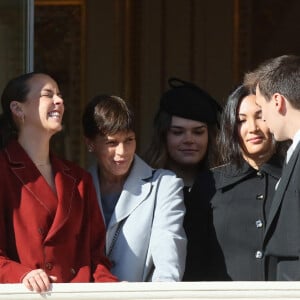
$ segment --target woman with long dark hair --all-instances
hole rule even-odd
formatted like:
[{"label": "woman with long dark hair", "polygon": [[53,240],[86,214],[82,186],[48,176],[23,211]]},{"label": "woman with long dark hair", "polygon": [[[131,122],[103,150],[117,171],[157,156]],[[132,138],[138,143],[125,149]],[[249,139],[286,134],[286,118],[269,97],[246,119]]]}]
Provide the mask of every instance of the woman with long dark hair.
[{"label": "woman with long dark hair", "polygon": [[[196,180],[197,192],[193,195],[198,198],[209,196],[210,200],[212,217],[207,241],[208,253],[206,260],[206,273],[203,279],[212,280],[267,280],[267,273],[265,267],[266,261],[262,251],[264,231],[276,184],[280,178],[283,159],[279,147],[262,118],[261,108],[256,104],[256,97],[246,86],[239,86],[229,97],[221,118],[221,130],[218,139],[218,147],[223,164],[211,171],[213,179],[210,184],[205,184],[200,180]],[[194,219],[194,227],[198,221]]]}]

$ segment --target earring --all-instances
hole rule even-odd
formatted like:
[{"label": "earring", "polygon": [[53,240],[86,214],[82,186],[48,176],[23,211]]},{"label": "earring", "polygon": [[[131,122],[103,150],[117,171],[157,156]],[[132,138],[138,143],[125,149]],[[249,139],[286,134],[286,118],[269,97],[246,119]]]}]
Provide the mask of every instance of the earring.
[{"label": "earring", "polygon": [[25,116],[23,113],[20,117],[22,123],[24,126],[25,120]]},{"label": "earring", "polygon": [[94,151],[94,149],[93,145],[88,145],[87,148],[88,148],[88,152],[90,152],[90,153]]}]

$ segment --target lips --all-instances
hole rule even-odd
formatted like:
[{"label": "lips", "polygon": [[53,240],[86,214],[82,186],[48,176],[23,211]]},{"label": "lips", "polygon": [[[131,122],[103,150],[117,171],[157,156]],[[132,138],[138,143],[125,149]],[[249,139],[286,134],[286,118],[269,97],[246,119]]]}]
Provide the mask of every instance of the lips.
[{"label": "lips", "polygon": [[123,164],[127,162],[124,160],[118,160],[120,161],[115,161],[116,164]]},{"label": "lips", "polygon": [[180,151],[187,152],[196,152],[199,150],[195,149],[191,149],[190,148],[186,149],[179,149]]},{"label": "lips", "polygon": [[48,116],[52,118],[59,119],[61,118],[61,113],[57,111],[52,111],[48,113]]},{"label": "lips", "polygon": [[181,149],[178,150],[182,151],[198,151],[198,149],[188,148],[185,148]]},{"label": "lips", "polygon": [[186,156],[190,156],[194,157],[194,156],[198,155],[199,151],[200,150],[190,149],[181,149],[183,150],[179,150],[182,155]]},{"label": "lips", "polygon": [[263,141],[263,137],[259,136],[257,136],[252,138],[251,138],[247,140],[248,142],[255,143],[259,143]]}]

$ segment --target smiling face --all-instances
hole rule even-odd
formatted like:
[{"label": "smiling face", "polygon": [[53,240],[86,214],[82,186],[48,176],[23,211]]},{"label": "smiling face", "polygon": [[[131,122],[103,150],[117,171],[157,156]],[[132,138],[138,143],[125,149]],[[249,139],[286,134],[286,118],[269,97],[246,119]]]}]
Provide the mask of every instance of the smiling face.
[{"label": "smiling face", "polygon": [[133,161],[136,148],[135,132],[131,131],[126,132],[120,132],[116,134],[112,135],[97,135],[92,141],[88,141],[88,144],[92,145],[93,151],[97,159],[100,171],[100,177],[110,178],[117,177],[125,177],[127,176]]},{"label": "smiling face", "polygon": [[40,132],[44,133],[46,132],[51,136],[62,129],[62,119],[64,111],[64,107],[63,100],[56,82],[49,76],[42,74],[37,74],[28,80],[29,91],[25,102],[19,102],[15,101],[20,111],[23,122],[20,122],[20,134],[25,131],[34,134]]},{"label": "smiling face", "polygon": [[201,122],[183,118],[175,116],[173,116],[170,127],[167,134],[167,149],[169,156],[173,163],[183,166],[194,166],[198,164],[202,161],[205,156],[207,150],[208,144],[208,129],[206,124]]},{"label": "smiling face", "polygon": [[261,109],[256,103],[256,95],[249,95],[242,100],[238,109],[238,113],[237,117],[238,123],[238,131],[240,144],[242,149],[243,155],[246,160],[250,159],[254,161],[259,161],[265,156],[269,157],[273,152],[273,146],[272,137],[269,129],[266,124],[262,119],[262,114]]}]

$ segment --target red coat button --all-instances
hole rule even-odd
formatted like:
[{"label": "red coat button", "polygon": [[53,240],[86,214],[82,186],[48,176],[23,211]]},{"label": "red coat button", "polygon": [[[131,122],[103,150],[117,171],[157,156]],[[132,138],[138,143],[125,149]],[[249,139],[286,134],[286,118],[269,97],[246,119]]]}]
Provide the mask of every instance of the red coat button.
[{"label": "red coat button", "polygon": [[48,270],[52,270],[53,268],[53,264],[49,262],[45,264],[45,266]]}]

